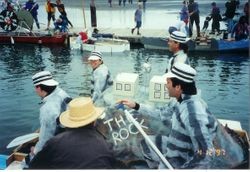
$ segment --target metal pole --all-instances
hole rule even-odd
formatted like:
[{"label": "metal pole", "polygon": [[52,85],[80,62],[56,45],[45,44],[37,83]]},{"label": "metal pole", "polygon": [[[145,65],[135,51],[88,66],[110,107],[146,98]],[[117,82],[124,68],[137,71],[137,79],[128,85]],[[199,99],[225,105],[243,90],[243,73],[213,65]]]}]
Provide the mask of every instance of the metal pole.
[{"label": "metal pole", "polygon": [[170,169],[174,169],[173,168],[171,165],[166,159],[156,146],[154,144],[152,141],[144,131],[141,127],[140,125],[126,109],[124,111],[126,116],[135,126],[143,136],[147,142],[148,142],[151,147],[160,158],[165,165]]},{"label": "metal pole", "polygon": [[84,0],[83,1],[82,3],[83,7],[83,12],[84,24],[84,28],[86,28],[86,20],[84,6]]}]

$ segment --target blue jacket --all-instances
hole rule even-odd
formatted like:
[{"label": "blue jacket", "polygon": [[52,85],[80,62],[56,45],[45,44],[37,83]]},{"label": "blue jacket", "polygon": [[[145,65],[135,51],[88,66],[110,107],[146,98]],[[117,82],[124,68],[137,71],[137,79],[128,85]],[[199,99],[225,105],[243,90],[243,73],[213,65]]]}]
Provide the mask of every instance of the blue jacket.
[{"label": "blue jacket", "polygon": [[29,10],[32,15],[33,16],[37,16],[38,14],[37,9],[38,11],[39,5],[38,4],[32,1],[29,1],[25,3],[25,5],[24,10],[25,8],[28,12]]}]

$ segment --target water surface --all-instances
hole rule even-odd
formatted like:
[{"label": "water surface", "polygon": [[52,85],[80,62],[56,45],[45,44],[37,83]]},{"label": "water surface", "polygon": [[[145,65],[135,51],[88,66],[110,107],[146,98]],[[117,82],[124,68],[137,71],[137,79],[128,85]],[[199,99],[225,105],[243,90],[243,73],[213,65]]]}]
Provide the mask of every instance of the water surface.
[{"label": "water surface", "polygon": [[[20,45],[11,46],[5,45],[1,45],[0,50],[0,90],[1,94],[0,101],[0,153],[9,153],[12,151],[5,149],[6,145],[13,139],[18,136],[32,132],[39,127],[39,105],[40,99],[35,93],[31,78],[33,74],[41,70],[47,70],[51,71],[55,79],[59,82],[61,87],[69,93],[73,97],[77,97],[81,95],[85,95],[89,93],[89,89],[91,69],[87,64],[87,59],[88,53],[76,51],[63,46],[56,46],[48,47],[44,46],[28,45],[24,46]],[[212,113],[221,118],[240,121],[243,128],[249,132],[249,106],[250,102],[249,87],[249,58],[247,54],[208,54],[189,54],[191,63],[196,69],[198,73],[197,80],[197,87],[202,90],[202,96],[209,106]],[[154,51],[142,49],[133,49],[130,53],[121,55],[115,54],[104,54],[104,63],[109,67],[114,78],[119,72],[131,72],[138,73],[140,77],[140,91],[142,91],[143,87],[149,83],[149,79],[154,75],[162,75],[166,68],[170,54],[164,51]],[[142,65],[148,57],[152,68],[151,72],[146,74],[144,71]],[[144,79],[146,75],[148,79]]]}]

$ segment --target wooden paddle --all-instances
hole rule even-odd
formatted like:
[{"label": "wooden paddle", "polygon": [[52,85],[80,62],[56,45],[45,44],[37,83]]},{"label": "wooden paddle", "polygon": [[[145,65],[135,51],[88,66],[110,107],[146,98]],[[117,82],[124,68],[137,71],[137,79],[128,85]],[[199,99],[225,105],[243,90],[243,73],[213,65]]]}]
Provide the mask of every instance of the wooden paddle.
[{"label": "wooden paddle", "polygon": [[22,136],[17,137],[10,142],[7,146],[7,148],[11,148],[22,144],[32,140],[39,137],[39,133],[29,133],[31,134],[27,134]]},{"label": "wooden paddle", "polygon": [[164,164],[166,166],[170,169],[172,170],[173,168],[171,165],[166,159],[163,155],[155,145],[149,137],[145,132],[140,125],[128,111],[128,110],[125,109],[123,104],[118,104],[116,108],[118,109],[122,109],[125,113],[126,116],[129,121],[130,119],[130,123],[131,121],[135,126],[145,139],[146,141],[159,157]]}]

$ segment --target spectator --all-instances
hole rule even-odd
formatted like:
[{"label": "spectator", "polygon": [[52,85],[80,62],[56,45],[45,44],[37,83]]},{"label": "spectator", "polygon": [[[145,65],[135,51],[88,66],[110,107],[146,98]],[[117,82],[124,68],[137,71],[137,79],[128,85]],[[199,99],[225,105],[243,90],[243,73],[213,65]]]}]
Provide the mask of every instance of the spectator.
[{"label": "spectator", "polygon": [[197,35],[195,36],[200,37],[200,21],[199,10],[198,3],[196,2],[193,1],[195,0],[189,0],[188,8],[190,20],[189,33],[191,38],[193,34],[193,23],[195,22],[197,34]]},{"label": "spectator", "polygon": [[225,15],[227,23],[228,31],[228,33],[232,33],[231,32],[233,28],[234,24],[233,17],[234,19],[236,9],[239,5],[239,1],[237,0],[230,0],[225,3],[226,10],[224,15]]},{"label": "spectator", "polygon": [[46,4],[45,5],[46,10],[47,14],[47,17],[48,21],[46,30],[49,30],[50,26],[50,22],[52,18],[53,22],[55,21],[55,8],[56,4],[51,3],[51,0],[47,0]]},{"label": "spectator", "polygon": [[212,25],[212,30],[211,34],[214,34],[216,30],[219,34],[220,32],[220,22],[222,19],[222,18],[220,14],[220,9],[217,7],[215,2],[213,2],[211,3],[212,9],[211,13]]},{"label": "spectator", "polygon": [[[38,17],[38,12],[37,12],[39,8],[39,7],[38,3],[37,3],[32,0],[28,0],[25,4],[25,5],[24,9],[30,12],[34,19],[36,23],[37,28],[40,29],[40,27],[38,19],[37,15]],[[32,31],[32,28],[31,29]]]},{"label": "spectator", "polygon": [[56,2],[58,10],[63,17],[67,20],[68,24],[70,24],[71,27],[73,27],[73,25],[69,20],[67,16],[67,13],[66,13],[64,5],[61,0],[56,0]]},{"label": "spectator", "polygon": [[239,41],[243,39],[247,39],[249,35],[248,25],[246,19],[246,17],[245,16],[241,16],[238,22],[238,24],[237,22],[233,28],[231,35],[231,39],[232,38],[234,37],[236,41]]},{"label": "spectator", "polygon": [[134,19],[136,23],[136,26],[135,27],[131,29],[131,33],[133,34],[135,29],[137,29],[137,35],[140,35],[140,28],[142,24],[142,12],[141,7],[142,9],[141,4],[138,4],[138,6],[137,10],[136,10],[134,15]]},{"label": "spectator", "polygon": [[189,16],[187,15],[189,15],[187,6],[186,1],[183,1],[183,5],[181,10],[180,13],[180,20],[183,21],[189,18]]}]

